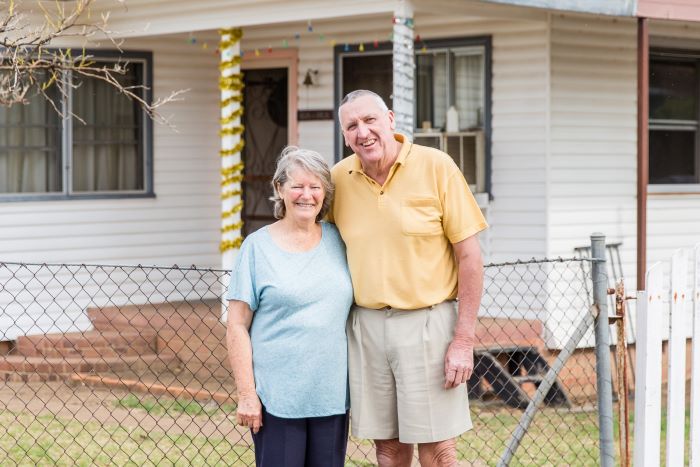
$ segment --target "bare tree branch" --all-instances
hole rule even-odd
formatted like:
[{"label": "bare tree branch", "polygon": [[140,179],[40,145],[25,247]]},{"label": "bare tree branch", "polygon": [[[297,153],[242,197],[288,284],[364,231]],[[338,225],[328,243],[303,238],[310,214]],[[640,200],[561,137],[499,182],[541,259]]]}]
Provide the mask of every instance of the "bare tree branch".
[{"label": "bare tree branch", "polygon": [[[129,62],[101,63],[87,53],[85,47],[89,39],[107,39],[115,49],[122,51],[122,44],[108,28],[109,12],[94,15],[90,9],[96,0],[53,1],[19,0],[0,0],[0,105],[7,106],[26,103],[34,96],[41,96],[50,102],[54,109],[64,118],[63,111],[50,96],[51,92],[64,96],[72,89],[80,85],[78,78],[101,80],[139,105],[149,117],[158,122],[171,125],[157,110],[165,104],[177,100],[186,90],[174,91],[165,97],[150,101],[146,99],[146,87],[141,85],[128,86],[118,79],[127,72]],[[82,48],[77,50],[52,46],[55,42],[67,38],[82,38]],[[116,4],[123,5],[123,0],[114,0]],[[79,115],[71,115],[81,120]]]}]

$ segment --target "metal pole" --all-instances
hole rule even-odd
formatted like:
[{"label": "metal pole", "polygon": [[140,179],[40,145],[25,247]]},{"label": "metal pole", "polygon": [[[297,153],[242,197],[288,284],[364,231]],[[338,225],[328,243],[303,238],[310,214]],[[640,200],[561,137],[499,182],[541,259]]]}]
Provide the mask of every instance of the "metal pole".
[{"label": "metal pole", "polygon": [[647,18],[638,18],[637,35],[638,39],[637,48],[637,186],[637,290],[645,290],[646,258],[647,234],[647,190],[649,174],[649,133],[648,129],[649,121],[649,35]]},{"label": "metal pole", "polygon": [[610,354],[610,339],[608,313],[607,279],[605,236],[601,233],[593,233],[591,237],[591,256],[594,261],[592,267],[593,297],[594,303],[599,311],[595,325],[597,394],[599,421],[600,466],[606,467],[615,465],[613,422],[612,388]]}]

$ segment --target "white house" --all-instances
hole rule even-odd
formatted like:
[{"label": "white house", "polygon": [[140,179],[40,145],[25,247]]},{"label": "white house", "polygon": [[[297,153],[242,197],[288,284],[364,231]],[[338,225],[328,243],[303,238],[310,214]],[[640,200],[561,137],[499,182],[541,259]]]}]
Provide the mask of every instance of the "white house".
[{"label": "white house", "polygon": [[[295,144],[317,150],[333,162],[343,157],[342,141],[334,118],[341,95],[355,88],[372,88],[389,99],[397,92],[392,83],[405,79],[414,92],[411,129],[415,140],[444,147],[460,163],[492,225],[483,241],[489,261],[574,254],[572,248],[586,244],[591,231],[604,231],[610,241],[622,241],[623,268],[631,286],[635,283],[638,257],[646,263],[669,256],[673,248],[695,244],[700,236],[700,7],[684,1],[632,0],[354,0],[184,1],[128,0],[126,7],[113,7],[109,27],[125,40],[121,57],[132,62],[128,79],[151,86],[154,97],[189,88],[181,100],[162,109],[177,130],[151,123],[136,110],[103,90],[83,87],[73,91],[72,104],[88,125],[59,120],[39,100],[23,108],[0,109],[0,261],[221,266],[221,151],[220,28],[242,28],[242,39],[230,50],[242,53],[244,125],[242,212],[245,232],[270,221],[267,186],[276,155],[284,144]],[[649,54],[649,85],[639,94],[649,99],[649,115],[642,114],[638,131],[638,56]],[[415,75],[402,76],[391,51],[414,55]],[[91,44],[94,55],[102,60],[115,60],[115,52],[106,41]],[[452,104],[459,112],[458,132],[445,133],[445,114]],[[648,168],[649,183],[638,187],[638,157]],[[638,222],[638,201],[645,203],[646,222]],[[408,29],[413,45],[395,44]]]}]

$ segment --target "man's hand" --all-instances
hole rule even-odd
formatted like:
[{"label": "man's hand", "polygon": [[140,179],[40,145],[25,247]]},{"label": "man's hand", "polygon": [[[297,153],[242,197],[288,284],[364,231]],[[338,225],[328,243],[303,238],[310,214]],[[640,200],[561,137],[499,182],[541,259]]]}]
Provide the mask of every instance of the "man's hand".
[{"label": "man's hand", "polygon": [[455,388],[461,384],[467,382],[473,371],[473,345],[462,341],[453,340],[449,346],[445,356],[445,389]]},{"label": "man's hand", "polygon": [[239,394],[238,404],[236,417],[238,425],[246,426],[252,429],[253,433],[257,434],[262,425],[262,405],[257,394],[253,393],[252,395],[247,395]]}]

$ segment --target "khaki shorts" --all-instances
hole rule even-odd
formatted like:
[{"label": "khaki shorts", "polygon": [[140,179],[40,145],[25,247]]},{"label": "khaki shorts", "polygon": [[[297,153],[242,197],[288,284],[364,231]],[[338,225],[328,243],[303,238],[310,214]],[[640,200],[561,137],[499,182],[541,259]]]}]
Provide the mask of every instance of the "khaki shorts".
[{"label": "khaki shorts", "polygon": [[416,310],[375,310],[354,306],[347,323],[352,434],[357,437],[372,439],[398,439],[404,443],[424,443],[441,441],[455,437],[472,428],[466,384],[450,389],[445,389],[444,356],[453,336],[457,315],[456,301],[447,301],[432,307]]}]

